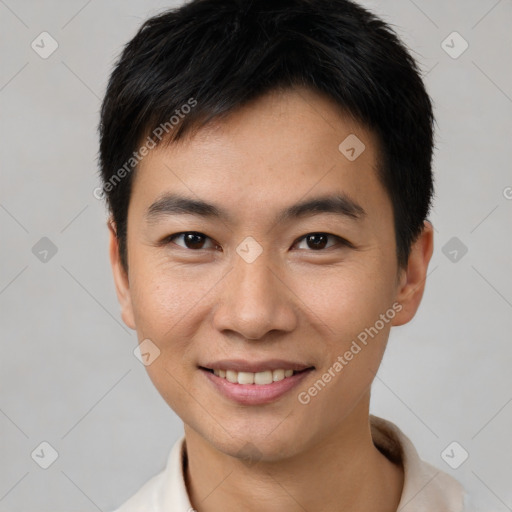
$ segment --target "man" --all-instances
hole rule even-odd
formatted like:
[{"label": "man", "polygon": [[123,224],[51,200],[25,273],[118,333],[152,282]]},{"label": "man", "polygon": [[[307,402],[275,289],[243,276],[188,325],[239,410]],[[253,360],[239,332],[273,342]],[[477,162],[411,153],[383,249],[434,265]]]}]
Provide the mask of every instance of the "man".
[{"label": "man", "polygon": [[369,415],[371,385],[383,356],[391,327],[410,322],[420,305],[433,246],[433,227],[427,220],[433,192],[431,167],[434,119],[430,100],[413,59],[388,25],[349,0],[196,0],[146,21],[124,50],[112,74],[102,108],[100,159],[103,187],[110,209],[110,256],[124,323],[136,330],[150,378],[166,402],[184,422],[185,436],[173,446],[166,469],[148,481],[118,511],[333,511],[468,511],[464,489],[450,476],[422,461],[409,439],[391,422]]}]

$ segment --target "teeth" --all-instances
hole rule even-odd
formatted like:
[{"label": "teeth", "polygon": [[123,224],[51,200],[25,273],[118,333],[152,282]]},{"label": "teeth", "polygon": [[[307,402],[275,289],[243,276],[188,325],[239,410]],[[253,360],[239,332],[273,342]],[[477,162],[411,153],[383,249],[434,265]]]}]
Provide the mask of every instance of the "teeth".
[{"label": "teeth", "polygon": [[273,382],[273,372],[269,370],[267,371],[259,372],[254,374],[254,384],[261,385],[269,384]]},{"label": "teeth", "polygon": [[254,384],[254,382],[255,374],[250,372],[238,372],[238,383],[241,384]]},{"label": "teeth", "polygon": [[248,372],[239,372],[231,370],[214,369],[213,372],[218,377],[227,379],[230,383],[247,384],[264,385],[283,380],[284,378],[291,377],[294,373],[294,371],[290,369],[284,370],[285,369],[268,370],[256,373]]},{"label": "teeth", "polygon": [[227,370],[226,373],[226,378],[229,382],[233,383],[237,383],[238,381],[238,372],[233,371],[231,370]]},{"label": "teeth", "polygon": [[273,381],[277,381],[282,380],[285,378],[285,370],[279,369],[277,370],[275,370],[271,373],[273,373]]}]

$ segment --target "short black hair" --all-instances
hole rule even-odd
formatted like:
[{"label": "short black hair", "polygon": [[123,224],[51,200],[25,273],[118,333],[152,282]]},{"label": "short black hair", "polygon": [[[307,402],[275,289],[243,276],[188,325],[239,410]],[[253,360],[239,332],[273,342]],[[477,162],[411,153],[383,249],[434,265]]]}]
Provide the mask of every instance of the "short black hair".
[{"label": "short black hair", "polygon": [[99,161],[102,184],[100,195],[106,197],[119,242],[121,263],[128,270],[126,245],[127,217],[133,175],[141,156],[139,150],[146,143],[146,150],[164,141],[171,143],[207,124],[211,120],[220,119],[248,102],[274,90],[305,86],[331,99],[348,115],[378,136],[378,176],[390,198],[393,208],[398,268],[406,267],[412,244],[421,232],[430,208],[434,191],[431,165],[434,142],[432,102],[427,93],[416,62],[390,25],[352,0],[193,0],[148,19],[124,48],[112,72],[101,108]]}]

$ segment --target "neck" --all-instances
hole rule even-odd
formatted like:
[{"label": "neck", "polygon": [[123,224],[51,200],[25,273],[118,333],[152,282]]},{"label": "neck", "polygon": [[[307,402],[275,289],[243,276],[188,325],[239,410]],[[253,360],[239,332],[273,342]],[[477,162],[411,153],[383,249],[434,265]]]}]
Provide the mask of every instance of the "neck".
[{"label": "neck", "polygon": [[403,469],[389,461],[373,444],[368,416],[368,404],[359,404],[336,431],[314,443],[311,448],[285,460],[273,461],[262,461],[248,466],[242,461],[217,450],[194,430],[185,425],[187,454],[186,481],[191,503],[197,512],[237,512],[241,510],[256,512],[263,510],[270,512],[302,512],[306,510],[352,511],[369,510],[376,512],[396,512],[400,500],[403,484]]}]

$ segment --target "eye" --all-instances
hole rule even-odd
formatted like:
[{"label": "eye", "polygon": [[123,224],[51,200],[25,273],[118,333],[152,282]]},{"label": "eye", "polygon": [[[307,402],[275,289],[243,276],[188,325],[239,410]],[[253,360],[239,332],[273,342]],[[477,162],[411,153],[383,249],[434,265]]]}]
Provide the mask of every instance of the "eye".
[{"label": "eye", "polygon": [[[203,234],[198,232],[190,231],[192,232],[187,232],[177,233],[169,236],[165,238],[162,242],[162,244],[174,243],[179,246],[188,249],[197,250],[206,249],[209,247],[205,247],[205,241],[209,239],[212,243],[212,248],[219,247],[210,238]],[[183,239],[183,245],[173,241],[181,238]]]},{"label": "eye", "polygon": [[[351,243],[338,236],[326,233],[310,233],[299,239],[299,241],[304,240],[308,247],[315,251],[319,251],[333,246],[339,244],[339,245],[353,247]],[[329,237],[336,242],[327,246]]]},{"label": "eye", "polygon": [[[207,236],[199,232],[191,231],[172,234],[162,240],[161,244],[166,245],[172,243],[186,249],[195,250],[199,250],[211,248],[219,248],[219,245]],[[308,248],[316,251],[320,251],[337,245],[354,247],[350,242],[338,236],[327,233],[310,233],[300,238],[294,245],[306,242]],[[182,239],[182,243],[176,243],[178,239]],[[210,241],[210,247],[204,242]],[[329,245],[329,238],[334,242]],[[304,247],[297,247],[300,249],[304,249]]]}]

